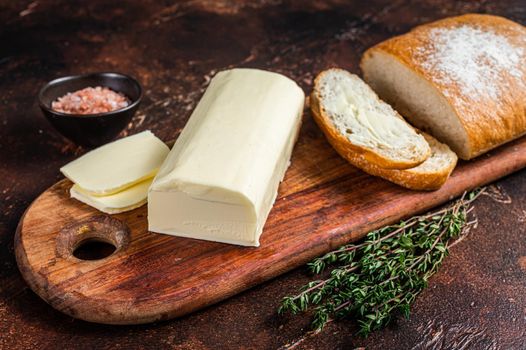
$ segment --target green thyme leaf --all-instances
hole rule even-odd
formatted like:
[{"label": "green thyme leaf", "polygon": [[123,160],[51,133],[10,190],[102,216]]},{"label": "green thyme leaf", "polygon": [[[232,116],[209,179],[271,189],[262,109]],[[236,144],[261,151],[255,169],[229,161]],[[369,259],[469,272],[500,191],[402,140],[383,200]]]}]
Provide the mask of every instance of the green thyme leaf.
[{"label": "green thyme leaf", "polygon": [[307,265],[310,272],[316,275],[324,274],[328,278],[313,280],[302,287],[297,295],[288,296],[283,299],[278,310],[280,314],[287,312],[294,314],[307,311],[313,311],[312,328],[321,331],[327,323],[341,317],[354,317],[357,321],[360,329],[359,334],[366,336],[372,332],[385,326],[398,313],[408,318],[411,305],[422,290],[427,287],[428,280],[439,268],[443,260],[448,254],[448,249],[463,233],[467,225],[474,224],[476,220],[467,223],[467,215],[474,200],[483,192],[483,188],[468,193],[464,193],[462,197],[445,208],[369,232],[362,243],[345,245],[316,259]]}]

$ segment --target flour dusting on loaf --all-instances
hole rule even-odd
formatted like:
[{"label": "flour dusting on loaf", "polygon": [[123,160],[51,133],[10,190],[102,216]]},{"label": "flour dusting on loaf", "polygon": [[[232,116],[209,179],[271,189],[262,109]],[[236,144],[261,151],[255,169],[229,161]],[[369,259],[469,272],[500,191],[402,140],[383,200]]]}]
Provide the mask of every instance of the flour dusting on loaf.
[{"label": "flour dusting on loaf", "polygon": [[[504,75],[511,75],[523,82],[523,74],[520,65],[524,63],[524,48],[511,44],[505,36],[498,34],[491,30],[485,30],[475,26],[463,25],[458,27],[442,28],[434,28],[430,30],[429,35],[430,40],[428,45],[422,46],[417,49],[417,54],[422,56],[420,61],[424,69],[437,72],[431,77],[435,82],[444,83],[447,87],[456,84],[463,94],[470,97],[475,101],[488,96],[497,100],[500,95],[502,86],[498,84],[505,79]],[[449,96],[453,95],[448,88],[443,93]]]}]

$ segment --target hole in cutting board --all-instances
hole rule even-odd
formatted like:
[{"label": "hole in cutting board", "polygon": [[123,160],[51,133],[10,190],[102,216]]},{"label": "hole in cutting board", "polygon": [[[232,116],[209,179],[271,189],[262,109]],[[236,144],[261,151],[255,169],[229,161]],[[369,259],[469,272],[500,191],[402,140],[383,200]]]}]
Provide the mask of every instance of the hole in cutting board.
[{"label": "hole in cutting board", "polygon": [[126,223],[110,216],[102,215],[96,216],[66,224],[60,231],[56,238],[56,252],[61,258],[68,259],[72,258],[79,262],[79,260],[86,262],[100,260],[109,257],[117,252],[125,250],[129,243],[130,239],[130,231]]},{"label": "hole in cutting board", "polygon": [[114,253],[116,249],[115,245],[109,242],[98,239],[89,239],[84,241],[83,241],[74,249],[73,254],[76,258],[83,260],[99,260],[107,257]]}]

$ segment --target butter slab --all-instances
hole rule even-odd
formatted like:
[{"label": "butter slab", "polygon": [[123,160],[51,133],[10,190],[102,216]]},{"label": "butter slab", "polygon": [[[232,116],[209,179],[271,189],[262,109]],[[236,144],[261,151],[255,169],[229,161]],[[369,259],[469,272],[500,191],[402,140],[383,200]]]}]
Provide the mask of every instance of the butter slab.
[{"label": "butter slab", "polygon": [[276,198],[278,186],[285,173],[300,126],[304,103],[304,93],[295,82],[280,74],[254,69],[233,69],[218,73],[213,79],[155,178],[148,194],[148,222],[150,231],[193,238],[249,246],[259,246],[259,239],[268,215]]},{"label": "butter slab", "polygon": [[76,184],[71,187],[70,192],[70,196],[88,205],[97,209],[102,212],[109,214],[115,214],[125,212],[139,207],[145,204],[147,199],[148,189],[153,180],[153,177],[117,193],[105,196],[94,196],[89,193]]},{"label": "butter slab", "polygon": [[149,130],[114,141],[91,151],[64,166],[60,170],[66,177],[79,186],[87,193],[93,196],[104,196],[117,193],[155,175],[164,160],[169,152],[169,148]]}]

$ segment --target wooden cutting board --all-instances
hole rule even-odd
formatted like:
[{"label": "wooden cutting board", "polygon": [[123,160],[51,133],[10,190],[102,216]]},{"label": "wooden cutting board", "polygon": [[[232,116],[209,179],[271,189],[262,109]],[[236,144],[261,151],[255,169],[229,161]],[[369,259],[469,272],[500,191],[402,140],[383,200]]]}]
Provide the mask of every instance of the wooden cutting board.
[{"label": "wooden cutting board", "polygon": [[[222,300],[301,265],[325,252],[362,237],[369,231],[441,204],[467,190],[490,182],[526,166],[526,137],[518,140],[470,162],[461,162],[445,186],[436,192],[420,192],[410,191],[363,173],[342,160],[329,145],[309,118],[303,125],[301,135],[293,153],[292,163],[280,188],[278,198],[266,224],[259,248],[243,247],[156,234],[147,231],[146,206],[118,215],[105,215],[69,197],[68,192],[72,182],[61,180],[37,198],[27,210],[19,224],[15,239],[16,256],[19,268],[30,287],[49,304],[68,315],[88,321],[111,324],[138,324],[177,317]],[[90,240],[111,242],[116,248],[113,254],[98,260],[82,260],[71,254],[78,245]],[[89,253],[89,245],[83,248]]]}]

